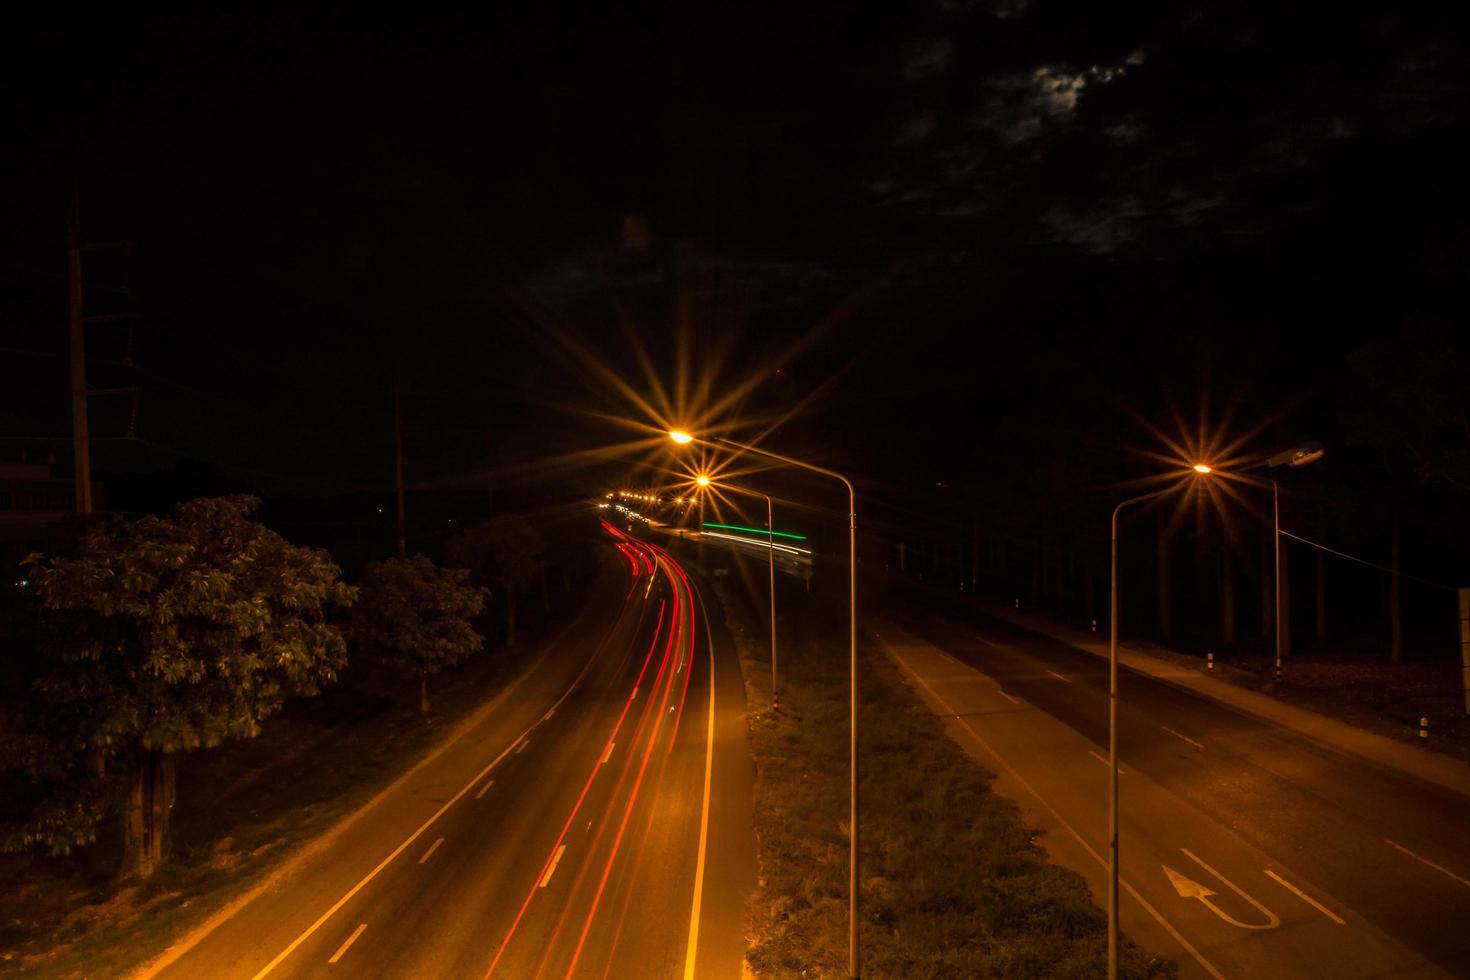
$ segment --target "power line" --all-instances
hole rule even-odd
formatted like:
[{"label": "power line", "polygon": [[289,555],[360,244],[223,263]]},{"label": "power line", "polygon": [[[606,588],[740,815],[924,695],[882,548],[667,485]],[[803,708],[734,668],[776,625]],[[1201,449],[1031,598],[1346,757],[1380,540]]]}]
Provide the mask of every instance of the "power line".
[{"label": "power line", "polygon": [[1284,530],[1279,530],[1281,535],[1295,540],[1325,552],[1372,568],[1426,585],[1451,592],[1457,591],[1455,587],[1436,582],[1343,552]]}]

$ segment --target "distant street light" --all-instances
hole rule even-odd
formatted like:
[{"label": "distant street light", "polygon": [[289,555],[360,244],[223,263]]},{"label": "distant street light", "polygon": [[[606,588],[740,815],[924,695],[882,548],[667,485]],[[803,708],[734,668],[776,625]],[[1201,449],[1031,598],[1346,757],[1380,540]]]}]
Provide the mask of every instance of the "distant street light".
[{"label": "distant street light", "polygon": [[[709,441],[768,458],[841,481],[847,489],[849,498],[850,614],[850,828],[849,973],[852,980],[859,978],[859,847],[857,742],[858,732],[858,701],[856,635],[856,560],[855,493],[852,483],[839,473],[750,445],[719,437],[712,437]],[[684,430],[673,430],[668,434],[675,443],[686,444],[694,441],[694,437]]]},{"label": "distant street light", "polygon": [[[774,542],[772,498],[766,494],[727,483],[713,484],[708,476],[701,474],[696,479],[697,485],[702,488],[712,486],[720,490],[728,490],[762,498],[767,502],[769,610],[770,624],[771,674],[772,696],[773,710],[779,710],[779,697],[777,675],[777,644],[774,576],[774,559],[775,547]],[[704,532],[701,526],[701,537]]]},{"label": "distant street light", "polygon": [[[1118,757],[1117,748],[1118,672],[1117,667],[1118,608],[1117,567],[1119,514],[1125,507],[1169,493],[1176,488],[1172,486],[1127,499],[1116,505],[1111,516],[1109,682],[1109,864],[1107,970],[1108,980],[1118,980],[1119,915]],[[1191,466],[1195,474],[1206,475],[1212,472],[1212,467],[1201,463]]]}]

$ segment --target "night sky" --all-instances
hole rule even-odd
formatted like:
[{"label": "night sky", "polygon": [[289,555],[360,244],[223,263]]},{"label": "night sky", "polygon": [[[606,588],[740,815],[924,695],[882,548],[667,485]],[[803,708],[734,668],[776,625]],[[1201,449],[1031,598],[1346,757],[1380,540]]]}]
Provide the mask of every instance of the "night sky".
[{"label": "night sky", "polygon": [[[279,493],[391,487],[390,377],[401,362],[411,484],[459,485],[628,437],[598,415],[648,420],[572,351],[583,350],[647,394],[634,347],[646,348],[671,388],[679,356],[718,390],[758,375],[742,417],[790,418],[771,442],[850,469],[874,489],[899,496],[943,479],[1026,491],[1039,468],[1066,461],[1086,484],[1118,480],[1149,464],[1126,450],[1150,442],[1142,417],[1169,429],[1170,401],[1192,425],[1203,405],[1269,449],[1306,436],[1361,444],[1354,412],[1428,366],[1451,377],[1464,361],[1467,249],[1465,18],[1462,6],[1363,13],[1343,4],[950,2],[894,4],[492,5],[479,12],[261,11],[152,14],[124,8],[11,31],[4,71],[0,435],[66,434],[65,217],[70,176],[80,175],[85,237],[136,241],[132,255],[88,257],[89,311],[137,310],[136,326],[89,327],[93,383],[141,384],[136,444],[103,446],[99,466],[147,468],[194,456]],[[94,436],[121,436],[129,424],[127,400],[94,407]],[[549,471],[557,481],[590,479],[569,465]]]}]

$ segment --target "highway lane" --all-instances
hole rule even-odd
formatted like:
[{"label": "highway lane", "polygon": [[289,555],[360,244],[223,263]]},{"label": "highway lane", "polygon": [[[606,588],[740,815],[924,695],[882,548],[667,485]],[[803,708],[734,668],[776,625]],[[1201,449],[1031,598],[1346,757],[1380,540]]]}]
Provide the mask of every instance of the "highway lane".
[{"label": "highway lane", "polygon": [[745,895],[753,885],[749,757],[743,730],[743,691],[729,640],[713,632],[697,585],[672,555],[605,526],[622,571],[620,581],[604,583],[597,601],[607,622],[585,628],[485,719],[309,861],[232,916],[160,974],[168,976],[311,977],[348,974],[357,977],[738,977],[744,952],[739,927]]},{"label": "highway lane", "polygon": [[[1140,893],[1197,952],[1181,959],[1207,976],[1427,976],[1470,972],[1470,823],[1465,800],[1448,791],[1329,749],[1296,733],[1168,684],[1122,669],[1120,673],[1121,867]],[[936,674],[970,728],[1002,754],[1098,855],[1106,854],[1107,668],[1098,657],[983,614],[966,603],[925,593],[888,591],[881,604],[895,624],[952,657],[950,669]]]}]

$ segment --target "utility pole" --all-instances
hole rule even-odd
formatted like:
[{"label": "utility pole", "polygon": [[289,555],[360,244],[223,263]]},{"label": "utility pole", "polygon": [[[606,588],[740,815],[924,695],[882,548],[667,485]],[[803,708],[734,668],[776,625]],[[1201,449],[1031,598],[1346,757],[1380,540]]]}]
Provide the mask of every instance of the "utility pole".
[{"label": "utility pole", "polygon": [[399,367],[395,364],[393,388],[395,449],[395,471],[398,557],[403,560],[406,556],[405,508],[402,451],[402,437],[400,375]]},{"label": "utility pole", "polygon": [[79,183],[75,178],[72,185],[67,230],[67,271],[69,306],[70,378],[73,438],[73,458],[76,513],[84,515],[92,512],[84,322],[81,262],[82,249],[79,214]]}]

